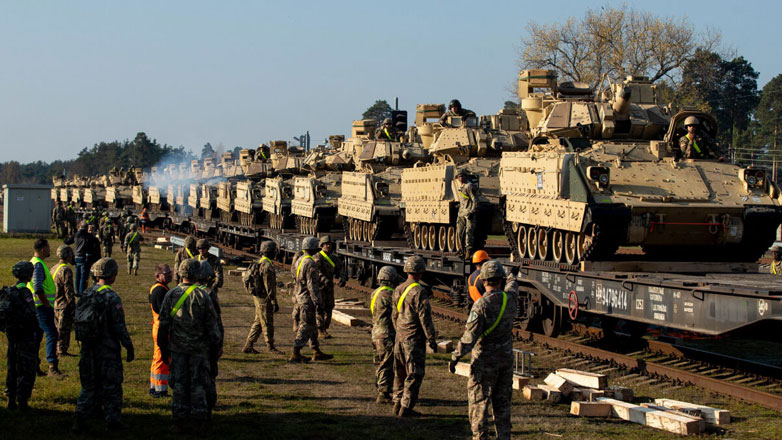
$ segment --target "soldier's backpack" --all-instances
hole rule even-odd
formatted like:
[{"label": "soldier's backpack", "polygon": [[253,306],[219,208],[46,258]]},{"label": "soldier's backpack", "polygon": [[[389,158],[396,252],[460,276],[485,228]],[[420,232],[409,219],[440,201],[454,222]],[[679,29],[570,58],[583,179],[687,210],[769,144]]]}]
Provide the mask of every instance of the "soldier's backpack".
[{"label": "soldier's backpack", "polygon": [[84,292],[77,303],[74,317],[73,326],[76,340],[85,343],[90,343],[99,341],[105,332],[106,296],[101,290],[109,286],[103,286],[99,288],[97,286]]},{"label": "soldier's backpack", "polygon": [[5,332],[18,328],[23,324],[23,309],[25,305],[24,294],[15,286],[3,287],[0,291],[0,331]]},{"label": "soldier's backpack", "polygon": [[259,288],[258,281],[260,278],[260,266],[257,261],[253,261],[248,268],[242,275],[242,280],[246,290],[249,294],[257,296],[260,293],[258,289]]}]

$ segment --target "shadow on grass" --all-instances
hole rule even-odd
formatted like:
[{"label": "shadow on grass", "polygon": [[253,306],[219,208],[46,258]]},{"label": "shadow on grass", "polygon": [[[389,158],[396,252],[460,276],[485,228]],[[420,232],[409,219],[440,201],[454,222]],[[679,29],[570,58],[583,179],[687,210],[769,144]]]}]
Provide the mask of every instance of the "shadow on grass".
[{"label": "shadow on grass", "polygon": [[88,432],[79,436],[69,433],[74,413],[45,410],[36,410],[25,414],[0,408],[0,417],[4,439],[55,438],[151,438],[160,439],[188,437],[246,439],[269,438],[346,439],[354,438],[391,439],[405,439],[464,438],[470,436],[469,425],[466,417],[426,416],[414,419],[403,419],[382,415],[367,416],[361,415],[338,415],[313,412],[258,412],[251,409],[233,407],[216,413],[211,422],[203,425],[196,421],[188,422],[189,435],[172,434],[170,415],[150,414],[123,414],[122,421],[124,429],[118,432],[107,432],[105,423],[101,420],[90,419]]},{"label": "shadow on grass", "polygon": [[308,379],[293,379],[271,378],[264,378],[253,376],[238,376],[226,379],[218,379],[219,382],[228,382],[251,383],[265,384],[286,385],[338,385],[344,383],[339,381]]}]

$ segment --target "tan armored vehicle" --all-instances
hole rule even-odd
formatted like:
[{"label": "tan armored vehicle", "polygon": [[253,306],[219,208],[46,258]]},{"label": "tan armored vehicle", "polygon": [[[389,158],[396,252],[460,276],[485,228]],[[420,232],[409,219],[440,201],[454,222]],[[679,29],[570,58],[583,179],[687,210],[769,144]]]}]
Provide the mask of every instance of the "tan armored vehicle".
[{"label": "tan armored vehicle", "polygon": [[220,217],[221,221],[227,223],[233,221],[234,205],[234,200],[236,196],[236,192],[235,183],[228,181],[217,183],[217,198],[216,203],[217,207],[220,212]]},{"label": "tan armored vehicle", "polygon": [[281,176],[271,178],[266,178],[265,181],[264,195],[262,199],[262,208],[269,218],[269,225],[271,229],[278,230],[282,230],[291,227],[292,220],[291,213],[291,202],[293,198],[293,190],[292,181]]},{"label": "tan armored vehicle", "polygon": [[[529,151],[504,153],[501,163],[501,190],[505,198],[505,230],[516,257],[572,263],[582,260],[611,259],[619,246],[641,246],[649,257],[675,260],[756,261],[772,243],[779,221],[779,192],[764,170],[742,167],[715,160],[680,160],[679,139],[685,133],[684,118],[696,116],[707,137],[716,134],[716,121],[710,115],[694,111],[683,111],[671,117],[662,105],[655,86],[644,78],[630,78],[612,88],[602,100],[595,100],[578,85],[566,84],[553,91],[554,98],[545,108],[535,129],[536,137]],[[523,70],[520,81],[520,96],[531,90]]]},{"label": "tan armored vehicle", "polygon": [[[148,202],[153,210],[160,211],[164,211],[168,209],[167,200],[166,190],[161,187],[155,186],[150,186],[148,190]],[[135,193],[134,195],[134,204],[135,202]]]},{"label": "tan armored vehicle", "polygon": [[217,200],[218,190],[217,186],[209,184],[204,184],[200,185],[199,202],[200,217],[206,220],[213,220],[220,217],[220,212],[217,207]]},{"label": "tan armored vehicle", "polygon": [[245,176],[250,177],[264,178],[268,172],[267,162],[269,159],[270,152],[268,147],[262,144],[255,150],[245,149],[240,150],[239,164]]},{"label": "tan armored vehicle", "polygon": [[201,185],[193,183],[189,185],[189,194],[187,200],[188,207],[192,209],[194,212],[198,212],[200,205],[199,201],[200,199]]},{"label": "tan armored vehicle", "polygon": [[294,177],[293,192],[294,197],[291,203],[291,213],[296,217],[297,230],[304,234],[315,234],[319,232],[329,232],[335,225],[337,213],[337,202],[341,193],[340,189],[341,173],[327,173],[319,177],[313,175]]},{"label": "tan armored vehicle", "polygon": [[251,180],[236,182],[236,195],[234,201],[234,205],[237,215],[240,224],[244,226],[252,226],[260,222],[263,211],[263,205],[264,187],[262,182],[255,182]]}]

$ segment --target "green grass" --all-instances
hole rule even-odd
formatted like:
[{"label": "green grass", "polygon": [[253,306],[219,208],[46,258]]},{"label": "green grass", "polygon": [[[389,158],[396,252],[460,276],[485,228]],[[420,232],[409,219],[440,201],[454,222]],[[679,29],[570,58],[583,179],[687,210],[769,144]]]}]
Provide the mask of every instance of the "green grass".
[{"label": "green grass", "polygon": [[[346,439],[430,439],[467,438],[470,434],[467,412],[466,379],[452,376],[446,370],[448,355],[430,355],[418,409],[427,416],[416,420],[399,420],[391,416],[389,407],[375,405],[374,370],[368,330],[333,325],[334,340],[320,341],[323,351],[337,355],[333,361],[298,365],[287,364],[286,357],[266,354],[252,356],[239,353],[253,317],[252,299],[240,288],[240,278],[226,275],[226,285],[220,293],[227,336],[218,382],[218,404],[208,436],[234,439],[279,438]],[[170,438],[170,399],[151,399],[147,394],[152,345],[148,291],[153,282],[152,269],[157,263],[174,261],[171,253],[144,246],[140,276],[130,278],[122,271],[113,286],[123,298],[129,328],[136,350],[137,360],[125,364],[123,420],[129,431],[114,436],[121,438]],[[60,368],[69,376],[61,380],[45,377],[37,379],[31,404],[35,412],[25,415],[0,409],[0,438],[70,438],[69,429],[79,389],[77,358],[64,358]],[[525,401],[516,394],[513,404],[514,438],[589,438],[656,439],[679,438],[663,432],[620,421],[577,418],[568,415],[569,406]],[[668,397],[722,405],[732,410],[737,421],[724,431],[710,433],[705,437],[782,438],[782,424],[777,413],[687,388],[669,392],[640,387],[635,392],[641,396]],[[31,256],[32,239],[0,238],[0,283],[7,285],[13,282],[10,272],[12,263]],[[287,293],[280,292],[282,311],[274,317],[277,347],[290,354],[292,342],[290,298]],[[457,337],[461,330],[458,325],[438,322],[438,330],[445,337]],[[105,435],[103,421],[95,421],[92,429],[95,437]],[[116,246],[115,255],[123,270],[126,262]],[[290,281],[286,271],[280,271],[278,276],[283,283]],[[356,292],[338,292],[338,296],[358,297]],[[0,333],[0,347],[6,347],[5,336]],[[0,376],[5,376],[5,366],[2,362]],[[56,262],[53,257],[46,262],[51,266]],[[79,349],[73,341],[71,352]],[[60,243],[51,241],[52,250]],[[263,351],[262,343],[255,347]]]}]

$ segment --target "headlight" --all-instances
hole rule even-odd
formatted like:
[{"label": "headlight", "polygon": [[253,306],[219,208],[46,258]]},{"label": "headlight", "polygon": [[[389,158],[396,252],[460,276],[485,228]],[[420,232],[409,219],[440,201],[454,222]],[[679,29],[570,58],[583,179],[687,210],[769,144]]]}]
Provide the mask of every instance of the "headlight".
[{"label": "headlight", "polygon": [[761,189],[765,187],[766,181],[766,171],[762,169],[750,168],[744,169],[739,169],[739,178],[745,182],[748,190],[751,189]]},{"label": "headlight", "polygon": [[748,175],[746,181],[747,179],[747,183],[751,186],[753,186],[756,184],[756,180],[755,176],[751,175]]},{"label": "headlight", "polygon": [[596,166],[588,166],[587,169],[587,178],[591,181],[595,182],[599,188],[603,189],[609,185],[610,181],[610,175],[608,167]]}]

